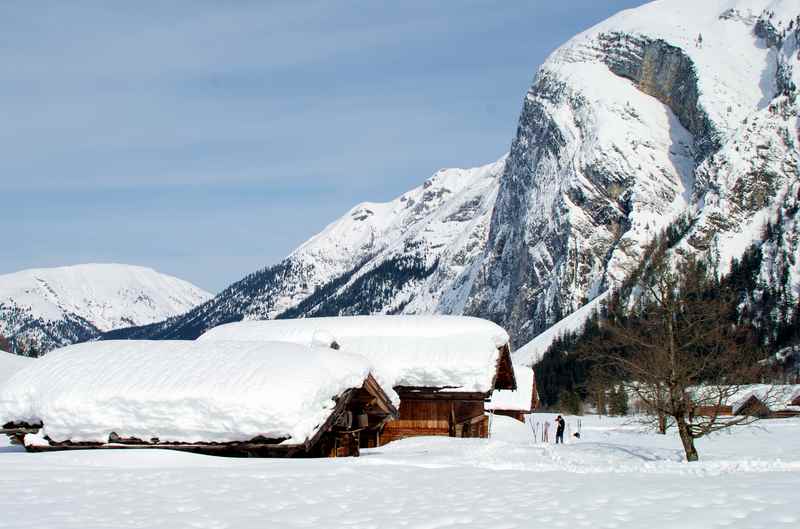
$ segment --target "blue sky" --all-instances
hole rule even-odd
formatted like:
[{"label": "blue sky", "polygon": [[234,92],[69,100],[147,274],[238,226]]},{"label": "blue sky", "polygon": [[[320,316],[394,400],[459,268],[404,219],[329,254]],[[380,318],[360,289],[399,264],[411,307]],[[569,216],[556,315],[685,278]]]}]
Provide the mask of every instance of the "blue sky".
[{"label": "blue sky", "polygon": [[469,167],[494,161],[509,149],[524,93],[545,56],[569,37],[620,10],[644,3],[640,0],[397,2],[240,2],[3,2],[0,6],[0,116],[0,227],[4,242],[0,248],[0,274],[26,268],[94,262],[118,262],[150,266],[216,292],[250,272],[273,263],[358,202],[388,200],[417,185],[441,167]]}]

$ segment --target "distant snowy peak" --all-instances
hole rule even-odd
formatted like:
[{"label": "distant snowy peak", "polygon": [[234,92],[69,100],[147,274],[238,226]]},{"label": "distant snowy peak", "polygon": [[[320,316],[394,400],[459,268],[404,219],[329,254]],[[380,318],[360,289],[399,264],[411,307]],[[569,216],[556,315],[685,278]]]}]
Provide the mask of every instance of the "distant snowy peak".
[{"label": "distant snowy peak", "polygon": [[[210,298],[211,294],[185,281],[142,267],[114,264],[87,264],[60,268],[33,269],[0,276],[0,333],[9,337],[24,336],[46,348],[88,338],[91,334],[119,328],[148,324],[183,313]],[[65,326],[69,329],[56,330]]]},{"label": "distant snowy peak", "polygon": [[[318,263],[331,262],[333,275],[344,272],[346,268],[371,253],[377,253],[396,243],[406,235],[416,235],[424,225],[431,231],[436,227],[440,228],[450,222],[456,223],[472,219],[480,204],[477,198],[497,183],[497,179],[502,170],[504,158],[492,164],[472,169],[442,169],[416,188],[389,202],[379,203],[362,202],[291,253],[290,258],[313,260]],[[454,208],[459,211],[449,211]]]},{"label": "distant snowy peak", "polygon": [[278,317],[325,316],[382,313],[461,313],[488,236],[489,223],[505,161],[504,157],[494,163],[472,169],[444,169],[437,172],[421,185],[389,202],[359,204],[298,248],[283,261],[246,277],[186,315],[143,328],[111,332],[106,338],[194,339],[212,326],[244,319],[270,319]]},{"label": "distant snowy peak", "polygon": [[211,294],[185,281],[143,267],[115,264],[87,264],[67,267],[28,270],[0,276],[0,303],[12,302],[20,307],[29,309],[39,317],[49,320],[58,320],[69,314],[74,314],[90,322],[100,330],[105,331],[121,327],[151,323],[186,311],[210,298]]},{"label": "distant snowy peak", "polygon": [[[284,295],[270,306],[260,305],[245,313],[247,318],[275,317],[297,306],[318,289],[347,274],[353,275],[337,292],[351,288],[358,279],[394,259],[410,257],[423,267],[432,267],[440,257],[455,259],[451,272],[462,272],[469,257],[465,252],[475,255],[481,251],[488,227],[488,218],[494,203],[499,178],[504,166],[503,158],[494,163],[471,169],[442,169],[419,186],[391,201],[382,203],[365,202],[356,206],[298,248],[287,259],[302,277],[301,288],[288,284],[284,285]],[[406,295],[380,306],[379,312],[393,311],[410,301]],[[439,292],[424,303],[424,310],[434,311],[445,293]],[[329,315],[330,309],[318,309]]]}]

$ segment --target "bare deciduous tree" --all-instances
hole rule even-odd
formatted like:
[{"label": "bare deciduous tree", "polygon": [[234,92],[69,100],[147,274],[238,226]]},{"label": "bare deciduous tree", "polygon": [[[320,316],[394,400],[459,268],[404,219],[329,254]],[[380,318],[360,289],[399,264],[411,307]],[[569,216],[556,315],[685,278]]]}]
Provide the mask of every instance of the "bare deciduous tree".
[{"label": "bare deciduous tree", "polygon": [[726,415],[722,410],[742,391],[741,384],[756,381],[760,368],[755,348],[750,346],[730,320],[732,301],[720,292],[713,277],[708,275],[704,264],[689,257],[674,269],[663,259],[651,265],[647,273],[641,275],[636,287],[638,294],[634,306],[609,307],[602,337],[583,349],[592,356],[596,367],[604,371],[609,378],[616,378],[649,412],[661,431],[666,431],[667,421],[676,426],[688,461],[697,461],[699,457],[694,441],[713,432],[751,422],[755,417]]}]

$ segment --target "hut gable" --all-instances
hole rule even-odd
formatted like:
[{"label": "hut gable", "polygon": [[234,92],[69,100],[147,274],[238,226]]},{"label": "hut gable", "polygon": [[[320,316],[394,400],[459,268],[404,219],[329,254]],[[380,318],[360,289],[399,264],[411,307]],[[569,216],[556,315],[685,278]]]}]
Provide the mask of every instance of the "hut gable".
[{"label": "hut gable", "polygon": [[510,348],[507,343],[499,349],[500,354],[497,360],[496,373],[492,385],[492,390],[508,390],[512,391],[517,389],[516,371],[513,365],[510,352]]},{"label": "hut gable", "polygon": [[227,455],[336,455],[344,445],[346,455],[357,452],[359,445],[378,444],[375,437],[385,421],[398,414],[388,396],[370,374],[370,364],[364,357],[346,352],[287,343],[243,342],[111,341],[80,344],[54,351],[21,371],[0,390],[0,420],[14,424],[44,424],[40,435],[47,438],[49,446],[65,448],[114,444],[172,448]]},{"label": "hut gable", "polygon": [[756,417],[768,417],[770,414],[770,409],[757,395],[751,394],[733,407],[733,411],[734,415],[746,415]]},{"label": "hut gable", "polygon": [[454,316],[358,316],[354,317],[316,318],[288,320],[248,321],[226,324],[210,330],[200,337],[199,341],[257,340],[290,342],[300,344],[331,345],[335,342],[342,350],[362,354],[373,364],[375,377],[384,388],[425,388],[440,391],[487,394],[496,389],[514,389],[516,385],[508,346],[509,340],[508,334],[494,323],[477,318]]},{"label": "hut gable", "polygon": [[795,389],[790,401],[790,406],[796,407],[800,407],[800,389]]},{"label": "hut gable", "polygon": [[516,365],[514,369],[517,385],[517,390],[501,390],[493,392],[490,400],[486,404],[486,410],[496,413],[513,417],[524,421],[524,415],[533,412],[539,405],[538,391],[537,391],[534,371],[530,366]]}]

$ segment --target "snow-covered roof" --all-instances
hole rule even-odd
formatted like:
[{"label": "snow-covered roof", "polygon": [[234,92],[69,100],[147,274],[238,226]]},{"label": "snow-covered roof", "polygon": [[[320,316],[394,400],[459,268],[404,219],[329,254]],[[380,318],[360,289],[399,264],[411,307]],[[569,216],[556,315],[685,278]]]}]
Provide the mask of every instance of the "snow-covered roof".
[{"label": "snow-covered roof", "polygon": [[523,411],[528,412],[532,411],[534,404],[534,370],[529,366],[519,365],[515,365],[514,368],[517,385],[517,390],[497,390],[493,392],[490,401],[485,404],[485,410],[504,410]]},{"label": "snow-covered roof", "polygon": [[753,396],[764,403],[769,410],[776,411],[786,409],[792,406],[792,401],[800,392],[800,385],[779,385],[756,384],[742,386],[739,390],[730,400],[734,413],[738,412]]},{"label": "snow-covered roof", "polygon": [[2,384],[17,372],[27,366],[34,359],[0,351],[0,384]]},{"label": "snow-covered roof", "polygon": [[334,409],[334,398],[351,388],[360,388],[370,372],[370,364],[364,357],[334,350],[282,343],[163,341],[103,341],[80,344],[59,349],[35,361],[12,377],[0,390],[0,421],[44,422],[44,434],[55,440],[106,442],[110,433],[147,440],[155,437],[164,442],[220,442],[245,441],[261,436],[272,439],[287,438],[285,444],[302,443],[314,435]]},{"label": "snow-covered roof", "polygon": [[330,345],[334,341],[344,350],[365,355],[374,366],[373,375],[385,390],[400,386],[409,387],[436,387],[465,392],[487,392],[493,389],[502,347],[508,344],[510,338],[504,329],[489,321],[472,317],[450,316],[357,316],[285,320],[245,321],[223,325],[210,330],[200,337],[200,341],[262,340],[291,342],[306,345],[314,343]]},{"label": "snow-covered roof", "polygon": [[[737,386],[735,393],[728,397],[723,404],[732,407],[733,413],[737,413],[753,396],[764,403],[766,407],[772,411],[777,411],[791,408],[793,400],[800,395],[800,385],[790,385],[778,384],[774,385],[766,384],[750,384]],[[704,386],[692,389],[701,399],[704,395],[709,396],[713,399],[716,394],[714,387]]]}]

